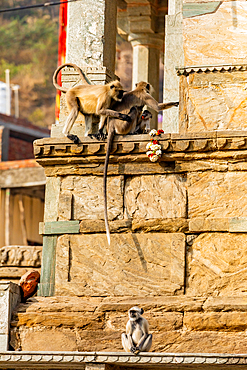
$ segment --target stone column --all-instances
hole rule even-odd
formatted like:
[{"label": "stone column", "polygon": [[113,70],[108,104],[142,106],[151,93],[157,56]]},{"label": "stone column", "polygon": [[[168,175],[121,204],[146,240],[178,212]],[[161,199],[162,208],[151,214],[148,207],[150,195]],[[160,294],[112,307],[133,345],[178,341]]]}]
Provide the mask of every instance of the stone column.
[{"label": "stone column", "polygon": [[[68,4],[67,46],[66,49],[66,62],[76,64],[86,73],[93,84],[104,84],[116,78],[115,73],[116,36],[117,28],[117,1],[107,0],[82,0],[78,2],[72,2]],[[56,137],[64,136],[61,132],[69,112],[66,106],[64,95],[62,92],[60,110],[59,125],[52,125],[51,136]],[[64,87],[69,87],[74,86],[81,83],[78,75],[73,68],[68,68],[63,70],[62,82]],[[79,115],[70,133],[80,136],[84,136],[84,117]],[[94,130],[97,130],[97,125],[95,124]]]},{"label": "stone column", "polygon": [[[163,49],[163,36],[156,34],[149,34],[151,35],[144,34],[136,35],[138,34],[133,34],[129,36],[133,49],[133,60],[132,87],[135,88],[135,83],[142,81],[146,81],[150,83],[154,89],[153,96],[158,102],[159,98],[159,66],[160,54]],[[153,118],[151,124],[151,128],[157,128],[157,113],[152,110]]]},{"label": "stone column", "polygon": [[[164,102],[175,101],[179,101],[179,77],[177,76],[175,67],[183,66],[184,62],[183,41],[182,29],[183,23],[182,5],[182,0],[169,0],[168,5],[168,14],[165,18],[165,45],[164,68],[164,89],[163,98]],[[179,107],[173,107],[163,112],[163,129],[165,133],[178,133],[179,129]]]}]

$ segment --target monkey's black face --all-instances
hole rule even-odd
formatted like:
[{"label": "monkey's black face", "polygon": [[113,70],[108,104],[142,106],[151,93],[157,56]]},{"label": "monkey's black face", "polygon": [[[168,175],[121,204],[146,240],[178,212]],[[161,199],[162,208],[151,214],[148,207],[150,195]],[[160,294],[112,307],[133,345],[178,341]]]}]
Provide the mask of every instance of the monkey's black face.
[{"label": "monkey's black face", "polygon": [[124,91],[123,90],[119,90],[118,93],[117,98],[118,96],[119,101],[120,100],[124,97],[123,96]]},{"label": "monkey's black face", "polygon": [[130,309],[129,314],[130,319],[134,320],[138,319],[140,315],[137,311],[131,310]]}]

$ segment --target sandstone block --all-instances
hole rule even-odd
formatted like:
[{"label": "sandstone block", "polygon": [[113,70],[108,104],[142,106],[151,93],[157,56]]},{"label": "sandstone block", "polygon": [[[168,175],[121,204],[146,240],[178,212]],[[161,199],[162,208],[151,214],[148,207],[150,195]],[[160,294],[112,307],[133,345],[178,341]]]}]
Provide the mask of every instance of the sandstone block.
[{"label": "sandstone block", "polygon": [[170,312],[196,311],[200,311],[206,299],[206,298],[189,297],[182,295],[180,296],[151,297],[135,297],[131,298],[129,297],[104,298],[97,309],[97,310],[102,311],[108,311],[127,312],[131,307],[136,305],[140,306],[144,309],[144,313],[150,310],[153,312],[154,310],[158,312],[165,312],[172,311]]},{"label": "sandstone block", "polygon": [[214,332],[206,331],[202,332],[194,331],[191,332],[185,331],[183,333],[175,331],[176,332],[172,331],[164,333],[156,334],[155,339],[152,350],[157,352],[184,353],[233,353],[238,354],[245,353],[246,343],[246,334],[243,332],[227,333],[229,332]]},{"label": "sandstone block", "polygon": [[206,311],[246,311],[247,313],[247,297],[241,297],[236,296],[232,297],[208,297],[203,305],[203,310]]},{"label": "sandstone block", "polygon": [[[206,65],[225,64],[226,62],[234,64],[243,63],[245,56],[245,51],[247,46],[247,42],[244,35],[247,30],[247,26],[245,22],[247,15],[247,4],[240,1],[235,3],[235,11],[233,16],[232,13],[232,4],[228,2],[223,2],[214,14],[205,14],[202,16],[196,16],[192,18],[185,18],[183,22],[184,54],[185,56],[184,65],[192,66],[197,65]],[[226,100],[226,103],[230,104],[230,101]],[[207,43],[205,46],[205,39],[207,39]],[[233,29],[235,30],[233,35]]]},{"label": "sandstone block", "polygon": [[186,190],[184,177],[180,175],[151,175],[149,176],[138,176],[127,179],[125,187],[125,217],[137,219],[174,218],[186,218]]},{"label": "sandstone block", "polygon": [[214,218],[237,217],[247,217],[247,209],[246,186],[247,176],[246,172],[230,172],[226,173],[206,172],[192,173],[188,174],[188,206],[189,218]]},{"label": "sandstone block", "polygon": [[68,190],[63,190],[65,191],[61,191],[59,197],[59,207],[58,214],[59,220],[71,220],[72,216],[72,193]]},{"label": "sandstone block", "polygon": [[70,295],[96,296],[153,295],[162,295],[173,294],[174,292],[182,294],[184,279],[184,267],[185,239],[184,234],[179,233],[164,234],[160,233],[148,234],[111,234],[111,245],[108,246],[106,236],[102,234],[93,234],[62,236],[58,238],[57,248],[56,269],[56,295],[62,295],[67,294],[70,289]]},{"label": "sandstone block", "polygon": [[[103,178],[95,176],[76,176],[70,179],[69,185],[74,187],[72,191],[73,199],[73,219],[80,220],[97,220],[104,219],[103,185]],[[109,220],[123,218],[123,177],[121,176],[108,177],[108,188],[107,192],[108,196],[108,214]],[[65,182],[68,182],[65,177]],[[62,185],[64,188],[63,180]]]},{"label": "sandstone block", "polygon": [[247,265],[246,248],[247,238],[247,234],[225,233],[209,233],[207,234],[202,234],[195,238],[191,247],[188,253],[187,294],[194,296],[207,296],[211,295],[216,296],[246,296],[246,290],[247,278],[245,272]]},{"label": "sandstone block", "polygon": [[44,220],[45,222],[52,221],[57,221],[58,216],[59,198],[61,181],[60,177],[47,177],[46,180],[46,186],[45,199],[46,199],[45,203]]},{"label": "sandstone block", "polygon": [[209,312],[207,313],[185,313],[184,318],[184,324],[188,330],[207,331],[245,331],[247,327],[247,312]]}]

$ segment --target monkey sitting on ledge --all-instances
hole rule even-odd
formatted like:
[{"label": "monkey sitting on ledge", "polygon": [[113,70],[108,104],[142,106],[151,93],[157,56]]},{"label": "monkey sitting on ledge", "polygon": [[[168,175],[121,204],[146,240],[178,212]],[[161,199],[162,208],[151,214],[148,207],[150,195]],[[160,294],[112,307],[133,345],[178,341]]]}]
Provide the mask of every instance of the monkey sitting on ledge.
[{"label": "monkey sitting on ledge", "polygon": [[126,333],[123,333],[121,337],[122,339],[122,343],[123,347],[126,352],[131,352],[137,354],[140,352],[147,352],[150,350],[152,343],[152,334],[148,333],[149,329],[147,320],[141,316],[144,312],[143,309],[135,306],[130,309],[128,313],[129,315],[129,320],[126,326]]}]

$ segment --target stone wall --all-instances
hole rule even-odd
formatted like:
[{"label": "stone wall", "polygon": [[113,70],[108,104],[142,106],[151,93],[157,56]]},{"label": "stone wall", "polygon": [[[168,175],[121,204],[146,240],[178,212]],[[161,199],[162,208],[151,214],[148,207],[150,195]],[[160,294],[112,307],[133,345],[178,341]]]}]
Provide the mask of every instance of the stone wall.
[{"label": "stone wall", "polygon": [[[218,352],[240,353],[245,351],[246,340],[247,290],[246,272],[247,262],[245,245],[247,228],[246,177],[247,135],[238,131],[213,131],[183,135],[171,134],[163,135],[158,139],[164,151],[160,162],[151,163],[145,153],[149,135],[116,137],[114,141],[108,174],[108,209],[111,232],[111,246],[107,244],[103,215],[102,177],[106,146],[106,142],[97,142],[89,138],[84,138],[79,145],[71,144],[67,139],[53,138],[35,141],[36,160],[44,167],[47,178],[45,219],[40,229],[45,236],[43,251],[43,268],[40,294],[55,292],[55,297],[45,298],[37,297],[20,306],[16,311],[12,320],[11,345],[22,350],[47,350],[116,351],[121,350],[120,335],[124,330],[127,319],[127,310],[134,305],[142,306],[154,337],[153,351],[178,352]],[[47,338],[54,337],[52,344]]]}]

